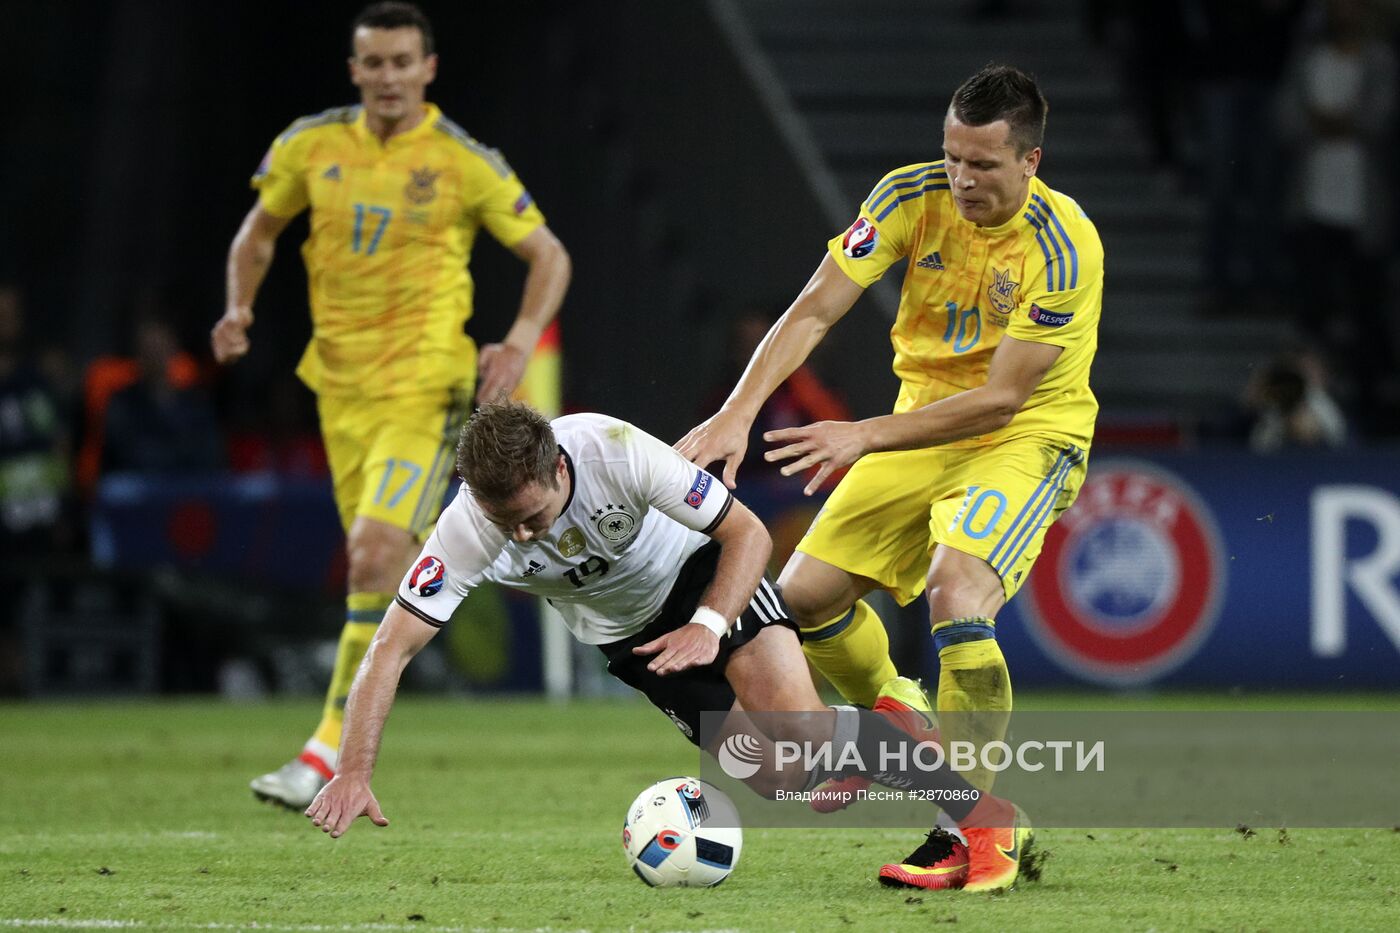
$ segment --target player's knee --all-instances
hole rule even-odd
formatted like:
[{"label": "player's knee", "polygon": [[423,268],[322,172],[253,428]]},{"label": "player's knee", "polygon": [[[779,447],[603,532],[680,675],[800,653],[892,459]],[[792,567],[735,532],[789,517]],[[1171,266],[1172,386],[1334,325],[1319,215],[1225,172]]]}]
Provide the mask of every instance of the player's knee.
[{"label": "player's knee", "polygon": [[925,594],[930,613],[930,617],[934,622],[952,618],[960,617],[956,607],[965,603],[961,588],[951,581],[936,582],[930,579],[926,587]]},{"label": "player's knee", "polygon": [[936,622],[954,618],[977,617],[994,617],[1005,600],[998,580],[994,588],[983,581],[975,581],[952,575],[931,576],[927,582],[926,595],[932,621]]},{"label": "player's knee", "polygon": [[801,629],[811,629],[825,624],[849,611],[854,601],[845,593],[833,592],[798,573],[790,574],[785,570],[778,583],[792,618]]},{"label": "player's knee", "polygon": [[397,529],[388,529],[389,533],[374,527],[354,529],[347,540],[348,584],[351,592],[387,592],[396,589],[410,557],[411,537]]},{"label": "player's knee", "polygon": [[994,618],[1006,600],[1005,591],[1000,577],[987,562],[977,557],[944,548],[938,548],[926,579],[925,591],[933,622],[956,618],[975,617]]}]

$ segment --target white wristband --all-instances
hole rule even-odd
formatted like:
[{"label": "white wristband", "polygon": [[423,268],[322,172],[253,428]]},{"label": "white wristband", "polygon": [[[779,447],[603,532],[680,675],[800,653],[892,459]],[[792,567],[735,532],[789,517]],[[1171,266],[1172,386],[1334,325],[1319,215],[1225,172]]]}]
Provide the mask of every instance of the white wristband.
[{"label": "white wristband", "polygon": [[714,632],[718,637],[723,638],[729,630],[729,622],[719,613],[705,606],[700,606],[695,611],[689,622],[702,625]]}]

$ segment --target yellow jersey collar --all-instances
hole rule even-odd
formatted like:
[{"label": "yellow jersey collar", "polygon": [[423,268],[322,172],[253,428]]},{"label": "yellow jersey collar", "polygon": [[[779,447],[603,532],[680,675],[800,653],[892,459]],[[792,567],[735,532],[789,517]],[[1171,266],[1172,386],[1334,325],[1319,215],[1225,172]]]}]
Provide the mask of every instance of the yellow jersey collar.
[{"label": "yellow jersey collar", "polygon": [[[440,108],[429,102],[424,102],[424,117],[416,126],[406,132],[394,135],[384,144],[386,147],[396,145],[401,141],[409,141],[431,132],[435,124],[441,119],[442,115]],[[360,104],[354,124],[356,131],[364,137],[378,143],[378,138],[368,129],[366,108]]]},{"label": "yellow jersey collar", "polygon": [[1036,175],[1029,180],[1027,196],[1024,202],[1010,218],[1001,224],[993,227],[979,227],[978,229],[984,236],[995,237],[1016,231],[1023,224],[1028,223],[1026,216],[1029,212],[1032,199],[1044,186]]}]

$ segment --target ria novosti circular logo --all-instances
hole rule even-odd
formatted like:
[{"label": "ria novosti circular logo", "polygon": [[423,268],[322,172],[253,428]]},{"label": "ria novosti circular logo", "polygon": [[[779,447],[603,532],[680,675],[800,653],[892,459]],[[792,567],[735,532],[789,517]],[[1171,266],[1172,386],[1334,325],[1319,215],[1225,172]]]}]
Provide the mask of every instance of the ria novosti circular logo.
[{"label": "ria novosti circular logo", "polygon": [[761,766],[762,758],[762,746],[758,739],[746,733],[734,733],[725,739],[717,755],[721,767],[725,774],[739,780],[745,780],[757,773]]},{"label": "ria novosti circular logo", "polygon": [[1066,668],[1089,679],[1120,685],[1147,684],[1180,665],[1194,653],[1214,624],[1226,581],[1220,535],[1207,508],[1186,483],[1155,465],[1116,460],[1105,465],[1093,465],[1075,504],[1047,533],[1044,548],[1027,586],[1029,626],[1043,648]]}]

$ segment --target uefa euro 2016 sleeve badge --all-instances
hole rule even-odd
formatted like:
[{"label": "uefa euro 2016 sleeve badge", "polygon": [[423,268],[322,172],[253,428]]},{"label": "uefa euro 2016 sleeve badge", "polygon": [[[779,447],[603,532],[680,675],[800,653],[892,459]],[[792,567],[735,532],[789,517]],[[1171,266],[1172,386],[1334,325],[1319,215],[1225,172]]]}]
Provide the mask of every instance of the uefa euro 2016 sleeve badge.
[{"label": "uefa euro 2016 sleeve badge", "polygon": [[856,220],[843,236],[842,243],[843,254],[853,259],[861,259],[870,255],[876,247],[879,235],[878,230],[868,219],[861,217]]}]

